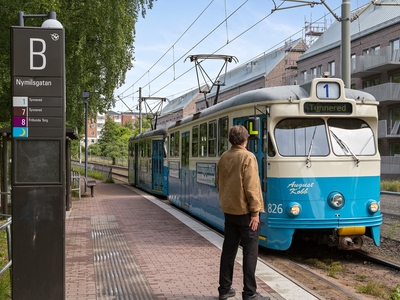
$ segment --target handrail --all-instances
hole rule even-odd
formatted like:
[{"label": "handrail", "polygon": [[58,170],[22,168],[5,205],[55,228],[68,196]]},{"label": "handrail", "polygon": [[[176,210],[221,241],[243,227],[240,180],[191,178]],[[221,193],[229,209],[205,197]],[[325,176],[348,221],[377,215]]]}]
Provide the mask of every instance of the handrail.
[{"label": "handrail", "polygon": [[80,173],[76,171],[72,170],[71,171],[71,178],[72,184],[76,184],[77,186],[76,188],[72,188],[71,186],[71,191],[77,190],[78,191],[79,199],[80,201],[81,197],[81,180]]},{"label": "handrail", "polygon": [[0,214],[0,217],[7,217],[7,221],[1,225],[0,226],[0,230],[6,229],[7,240],[8,252],[8,262],[0,271],[0,276],[8,269],[10,268],[12,264],[12,260],[11,253],[12,253],[11,248],[11,229],[10,227],[12,223],[12,218],[10,215]]}]

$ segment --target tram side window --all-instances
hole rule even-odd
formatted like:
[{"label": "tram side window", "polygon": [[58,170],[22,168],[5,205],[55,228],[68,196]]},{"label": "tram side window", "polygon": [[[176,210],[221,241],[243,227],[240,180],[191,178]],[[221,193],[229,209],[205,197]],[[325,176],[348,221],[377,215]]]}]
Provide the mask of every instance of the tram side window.
[{"label": "tram side window", "polygon": [[224,117],[219,119],[218,124],[219,133],[218,138],[219,143],[218,144],[218,154],[219,156],[223,154],[228,148],[228,122],[228,117]]},{"label": "tram side window", "polygon": [[292,119],[284,119],[277,124],[274,132],[279,153],[283,156],[306,156],[310,155],[315,156],[325,156],[329,154],[329,149],[324,120],[320,119],[300,118],[294,118]]},{"label": "tram side window", "polygon": [[207,156],[207,125],[208,124],[204,123],[200,125],[200,150],[199,154],[202,158],[203,157]]},{"label": "tram side window", "polygon": [[148,152],[147,147],[147,141],[144,141],[143,144],[143,157],[147,157],[147,150]]},{"label": "tram side window", "polygon": [[194,126],[192,129],[192,157],[198,157],[199,149],[199,130],[198,126]]},{"label": "tram side window", "polygon": [[144,146],[143,141],[140,141],[139,144],[139,157],[143,157],[144,155],[143,156],[144,150]]},{"label": "tram side window", "polygon": [[179,157],[179,139],[180,141],[179,131],[175,132],[170,134],[170,157]]},{"label": "tram side window", "polygon": [[342,156],[345,155],[366,155],[374,155],[376,152],[376,146],[373,131],[365,121],[358,119],[346,119],[332,118],[328,120],[329,132],[334,154]]},{"label": "tram side window", "polygon": [[146,155],[147,157],[151,157],[151,142],[152,141],[148,140],[146,142],[146,151],[147,149]]},{"label": "tram side window", "polygon": [[208,155],[211,156],[216,156],[216,121],[211,121],[213,122],[209,122],[208,129],[208,134],[209,132],[208,139]]},{"label": "tram side window", "polygon": [[128,157],[132,157],[133,155],[133,142],[129,141],[128,144]]},{"label": "tram side window", "polygon": [[276,152],[271,140],[271,137],[267,130],[267,119],[263,119],[262,122],[262,145],[264,153],[267,152],[268,154],[268,156],[273,157],[275,156]]}]

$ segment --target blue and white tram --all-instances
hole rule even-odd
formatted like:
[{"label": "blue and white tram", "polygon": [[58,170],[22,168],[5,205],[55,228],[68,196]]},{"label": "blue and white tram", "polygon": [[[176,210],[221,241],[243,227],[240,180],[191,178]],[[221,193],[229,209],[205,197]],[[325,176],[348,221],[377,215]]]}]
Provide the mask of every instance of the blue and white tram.
[{"label": "blue and white tram", "polygon": [[260,178],[265,204],[265,212],[260,215],[261,223],[260,246],[284,251],[289,248],[294,237],[317,240],[344,249],[359,249],[362,245],[364,235],[372,237],[376,245],[380,245],[380,227],[382,220],[380,209],[380,156],[377,149],[378,103],[371,95],[360,91],[345,89],[342,80],[333,78],[319,78],[300,86],[284,86],[267,88],[246,92],[181,120],[168,127],[168,200],[223,231],[224,219],[219,204],[215,182],[216,166],[219,157],[230,145],[228,141],[228,131],[231,126],[242,123],[252,136],[247,148],[256,155],[259,165]]},{"label": "blue and white tram", "polygon": [[168,196],[168,170],[166,164],[166,142],[167,134],[166,129],[158,129],[139,134],[130,138],[128,148],[128,180],[130,184],[146,191],[152,194],[163,196]]}]

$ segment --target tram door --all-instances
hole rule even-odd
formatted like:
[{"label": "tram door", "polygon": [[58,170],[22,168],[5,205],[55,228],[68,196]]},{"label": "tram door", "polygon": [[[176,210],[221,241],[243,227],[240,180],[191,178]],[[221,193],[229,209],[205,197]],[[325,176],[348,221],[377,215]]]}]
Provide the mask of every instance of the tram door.
[{"label": "tram door", "polygon": [[157,140],[153,140],[152,143],[152,189],[155,190],[160,190],[160,192],[163,188],[163,175],[164,177],[163,170],[163,141]]},{"label": "tram door", "polygon": [[[250,151],[255,155],[257,159],[261,186],[263,193],[264,200],[266,203],[267,179],[267,165],[266,156],[263,150],[267,148],[265,144],[266,138],[263,136],[266,135],[266,117],[260,115],[259,120],[259,139],[249,139],[248,143],[247,148]],[[249,117],[245,118],[238,118],[234,119],[234,125],[242,125],[249,130]]]},{"label": "tram door", "polygon": [[190,180],[189,159],[189,139],[190,135],[189,132],[184,132],[183,134],[182,132],[181,155],[181,187],[182,203],[185,203],[189,208],[190,204]]},{"label": "tram door", "polygon": [[134,185],[137,186],[138,186],[138,170],[139,148],[139,143],[135,142],[137,143],[134,143],[134,168],[133,172],[134,180]]}]

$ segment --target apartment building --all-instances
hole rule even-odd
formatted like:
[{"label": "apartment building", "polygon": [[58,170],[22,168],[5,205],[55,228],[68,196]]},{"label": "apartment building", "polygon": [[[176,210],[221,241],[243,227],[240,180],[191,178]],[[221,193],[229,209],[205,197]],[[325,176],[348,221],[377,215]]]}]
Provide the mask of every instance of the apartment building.
[{"label": "apartment building", "polygon": [[[391,156],[400,155],[400,23],[400,0],[387,0],[380,2],[385,6],[377,5],[371,5],[360,15],[361,9],[352,12],[352,18],[360,14],[351,24],[350,28],[351,42],[351,57],[349,57],[351,64],[351,88],[363,90],[372,94],[379,102],[378,110],[379,116],[379,150],[382,156]],[[330,77],[342,77],[340,68],[341,64],[341,22],[334,22],[310,47],[297,61],[298,75],[296,79],[299,83],[317,76],[321,76],[324,72],[329,72]]]},{"label": "apartment building", "polygon": [[105,122],[107,118],[111,118],[115,122],[122,125],[126,124],[126,122],[131,122],[133,125],[139,117],[139,113],[129,112],[120,112],[108,111],[105,113],[97,115],[96,119],[88,120],[88,145],[90,145],[97,142],[97,141],[101,136],[101,131],[104,126]]}]

